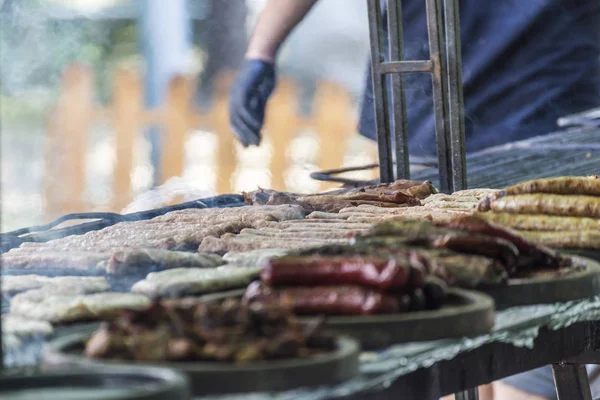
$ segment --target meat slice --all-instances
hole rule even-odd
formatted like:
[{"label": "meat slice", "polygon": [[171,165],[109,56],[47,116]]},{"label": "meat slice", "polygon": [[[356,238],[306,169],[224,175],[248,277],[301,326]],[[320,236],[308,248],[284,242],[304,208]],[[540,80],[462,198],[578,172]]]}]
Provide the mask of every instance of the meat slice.
[{"label": "meat slice", "polygon": [[458,191],[453,193],[452,196],[460,197],[465,196],[470,197],[474,197],[480,200],[480,199],[491,196],[496,194],[501,191],[497,189],[488,189],[482,188],[484,189],[469,189]]},{"label": "meat slice", "polygon": [[13,335],[19,338],[44,337],[51,335],[53,332],[53,328],[51,324],[45,321],[34,320],[10,314],[2,315],[2,331],[3,335]]},{"label": "meat slice", "polygon": [[283,256],[287,253],[287,250],[281,249],[259,249],[261,250],[256,250],[241,252],[227,252],[222,259],[231,265],[243,267],[262,267],[266,261],[272,258]]},{"label": "meat slice", "polygon": [[264,239],[252,237],[248,238],[243,238],[225,239],[221,238],[207,237],[202,242],[198,250],[202,252],[212,252],[222,254],[232,251],[237,252],[264,249],[283,249],[287,250],[314,247],[331,243],[348,243],[348,239],[336,239],[320,240],[316,239],[302,240],[299,238],[295,240],[276,240],[272,238],[268,238]]},{"label": "meat slice", "polygon": [[169,297],[174,298],[216,292],[225,290],[245,287],[250,282],[258,277],[260,268],[224,266],[215,268],[179,268],[155,273],[151,273],[143,280],[136,283],[132,288],[132,292],[139,293],[152,297]]},{"label": "meat slice", "polygon": [[240,233],[239,237],[246,236],[254,236],[268,238],[279,240],[310,239],[345,239],[361,232],[367,231],[365,229],[359,230],[323,230],[319,231],[315,230],[291,231],[290,232],[284,231],[273,231],[261,229],[245,229]]},{"label": "meat slice", "polygon": [[67,276],[55,277],[50,277],[38,275],[22,275],[10,276],[3,276],[2,283],[2,292],[11,295],[29,290],[52,286],[56,288],[67,287],[76,287],[86,293],[106,291],[110,289],[110,285],[104,277]]},{"label": "meat slice", "polygon": [[332,213],[326,212],[316,211],[311,213],[305,218],[309,219],[334,220],[342,220],[348,217],[338,213]]},{"label": "meat slice", "polygon": [[63,287],[48,287],[29,291],[16,295],[11,302],[11,313],[18,316],[55,323],[61,323],[79,321],[108,319],[118,316],[121,311],[127,309],[142,310],[151,306],[148,298],[139,294],[106,292],[89,294],[76,287],[69,288]]},{"label": "meat slice", "polygon": [[[466,216],[451,221],[447,226],[472,232],[508,241],[518,249],[520,262],[519,267],[535,266],[537,268],[558,268],[566,265],[567,260],[564,260],[553,251],[544,247],[528,241],[517,233],[508,229],[493,224],[480,217],[474,216]],[[486,248],[491,248],[494,246],[490,246]]]},{"label": "meat slice", "polygon": [[95,267],[97,263],[104,260],[108,257],[108,253],[76,252],[62,252],[41,251],[37,252],[21,254],[17,253],[9,254],[9,252],[1,256],[1,260],[2,268],[6,270],[19,269],[29,269],[41,267],[55,269],[63,269],[86,270]]},{"label": "meat slice", "polygon": [[243,194],[247,203],[257,205],[294,204],[302,206],[306,211],[311,212],[317,211],[331,213],[339,211],[340,209],[361,204],[367,204],[382,207],[395,207],[420,205],[419,199],[438,192],[430,182],[399,181],[391,184],[385,184],[362,187],[357,189],[340,189],[321,194],[301,195],[303,194],[281,192],[261,189],[257,191]]},{"label": "meat slice", "polygon": [[211,268],[223,264],[221,257],[212,254],[180,252],[155,249],[132,249],[113,252],[108,260],[98,263],[97,268],[105,271],[110,274],[125,274],[150,268],[162,269],[179,268]]}]

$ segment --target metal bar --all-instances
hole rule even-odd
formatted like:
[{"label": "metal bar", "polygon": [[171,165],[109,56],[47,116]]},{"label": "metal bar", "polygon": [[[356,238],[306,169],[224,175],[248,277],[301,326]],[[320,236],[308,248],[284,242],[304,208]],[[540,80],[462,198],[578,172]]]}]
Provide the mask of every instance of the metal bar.
[{"label": "metal bar", "polygon": [[370,36],[371,60],[374,100],[377,139],[380,171],[380,179],[382,183],[388,183],[394,181],[393,162],[391,150],[391,135],[386,85],[384,76],[378,72],[378,67],[383,60],[382,47],[382,22],[381,9],[379,0],[368,0],[368,12]]},{"label": "metal bar", "polygon": [[433,63],[429,60],[408,60],[406,61],[392,61],[384,62],[379,65],[379,73],[387,74],[396,73],[431,73],[433,69]]},{"label": "metal bar", "polygon": [[[3,336],[2,323],[2,319],[1,315],[0,316],[0,376],[2,373],[3,368],[4,370],[4,365],[3,344]],[[1,310],[2,310],[3,301],[2,284],[3,277],[1,265],[0,264],[0,315],[2,314]]]},{"label": "metal bar", "polygon": [[438,160],[439,182],[441,191],[446,193],[450,192],[452,186],[452,182],[448,157],[449,149],[449,140],[448,129],[446,124],[447,104],[445,77],[442,71],[446,70],[445,63],[445,59],[441,45],[443,41],[441,8],[440,7],[440,0],[426,0],[426,8],[428,33],[430,52],[430,57],[433,64],[432,81],[434,117]]},{"label": "metal bar", "polygon": [[450,188],[452,192],[467,189],[466,162],[465,133],[464,118],[464,107],[462,79],[462,63],[460,39],[460,28],[459,7],[458,0],[443,0],[445,24],[445,33],[447,77],[448,89],[447,95],[448,101],[448,111],[447,120],[450,138],[450,145],[449,160],[451,171],[452,184]]},{"label": "metal bar", "polygon": [[552,365],[553,374],[556,387],[557,396],[558,400],[592,400],[592,397],[587,373],[585,365],[580,364],[561,363]]},{"label": "metal bar", "polygon": [[[390,77],[392,90],[392,113],[395,138],[396,166],[396,179],[410,179],[409,153],[408,142],[409,144],[406,111],[406,104],[404,84],[404,77],[400,74],[395,74]],[[404,54],[403,34],[402,23],[402,0],[388,1],[388,8],[387,12],[388,20],[389,48],[389,58],[391,62],[402,62]]]},{"label": "metal bar", "polygon": [[472,388],[455,394],[455,400],[478,400],[479,398],[479,393],[478,388]]}]

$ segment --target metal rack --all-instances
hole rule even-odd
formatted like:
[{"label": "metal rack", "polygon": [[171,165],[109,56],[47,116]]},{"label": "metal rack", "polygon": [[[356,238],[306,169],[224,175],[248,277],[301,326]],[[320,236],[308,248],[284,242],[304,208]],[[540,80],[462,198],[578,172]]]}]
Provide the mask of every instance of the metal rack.
[{"label": "metal rack", "polygon": [[[403,75],[410,73],[430,73],[432,78],[433,97],[440,189],[444,192],[450,192],[466,188],[466,166],[462,84],[462,72],[458,0],[426,0],[427,25],[430,54],[430,60],[403,60],[402,14],[402,0],[396,0],[368,0],[368,8],[376,125],[381,182],[390,182],[396,179],[410,179],[407,124],[404,83]],[[384,53],[384,24],[382,12],[383,1],[387,4],[387,19],[389,51],[387,62]],[[386,75],[390,76],[391,94],[391,103],[388,98]],[[395,149],[392,149],[392,125],[394,129]],[[396,162],[396,170],[394,175],[394,150]]]}]

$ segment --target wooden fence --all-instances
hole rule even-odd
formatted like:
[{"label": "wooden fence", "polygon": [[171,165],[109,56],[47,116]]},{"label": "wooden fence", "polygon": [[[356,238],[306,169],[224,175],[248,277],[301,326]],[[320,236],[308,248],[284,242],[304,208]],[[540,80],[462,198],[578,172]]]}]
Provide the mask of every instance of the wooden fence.
[{"label": "wooden fence", "polygon": [[[232,193],[231,179],[238,165],[234,138],[229,127],[227,97],[231,74],[221,76],[216,83],[215,101],[209,112],[201,113],[193,106],[195,84],[192,78],[176,77],[170,83],[164,105],[157,109],[145,109],[143,103],[143,89],[140,75],[132,69],[119,69],[114,72],[110,105],[101,106],[94,103],[94,78],[89,69],[80,65],[72,65],[65,70],[56,104],[48,119],[45,176],[45,213],[48,218],[66,213],[91,209],[84,201],[85,179],[85,157],[91,130],[98,123],[110,124],[114,131],[115,153],[111,195],[113,200],[104,209],[118,211],[132,200],[131,177],[135,139],[149,126],[160,126],[162,135],[160,168],[163,182],[172,177],[183,175],[186,136],[194,129],[202,129],[216,133],[218,140],[216,163],[218,180],[217,193]],[[348,139],[355,134],[355,105],[346,90],[333,82],[321,82],[318,86],[310,117],[301,117],[298,113],[298,87],[291,81],[282,79],[268,106],[265,128],[273,149],[269,168],[272,175],[271,188],[286,190],[284,175],[289,163],[285,151],[294,137],[303,129],[309,128],[318,133],[320,148],[318,167],[322,169],[342,167]]]}]

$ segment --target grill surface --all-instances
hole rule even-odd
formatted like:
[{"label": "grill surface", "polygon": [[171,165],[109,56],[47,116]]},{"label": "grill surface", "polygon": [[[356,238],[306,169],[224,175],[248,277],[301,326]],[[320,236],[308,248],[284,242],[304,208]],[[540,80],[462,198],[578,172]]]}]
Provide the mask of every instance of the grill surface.
[{"label": "grill surface", "polygon": [[[468,155],[467,159],[468,181],[468,188],[501,188],[515,184],[522,181],[539,178],[557,176],[600,174],[600,129],[584,129],[576,128],[509,144],[484,151]],[[368,166],[316,172],[311,175],[316,180],[338,182],[350,186],[356,186],[367,182],[345,178],[337,175],[359,170],[372,169],[372,165]],[[411,178],[418,180],[430,180],[439,188],[437,168],[429,167],[413,174]],[[427,163],[417,163],[413,165],[424,167]]]}]

